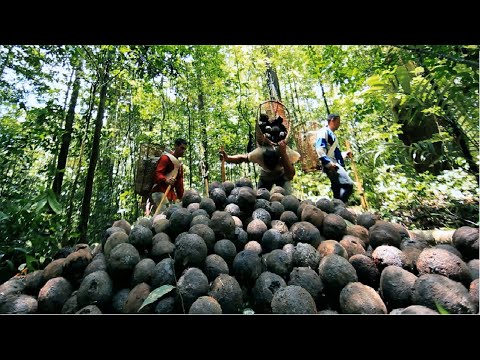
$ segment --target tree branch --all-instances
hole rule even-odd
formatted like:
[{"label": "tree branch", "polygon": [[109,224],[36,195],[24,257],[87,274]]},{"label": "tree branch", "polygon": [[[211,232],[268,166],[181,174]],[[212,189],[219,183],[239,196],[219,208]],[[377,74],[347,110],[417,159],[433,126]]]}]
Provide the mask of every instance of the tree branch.
[{"label": "tree branch", "polygon": [[427,54],[433,56],[435,56],[441,59],[447,59],[453,61],[457,63],[460,63],[468,65],[472,67],[478,67],[478,62],[461,58],[456,57],[449,55],[441,53],[435,54],[431,51],[416,47],[404,46],[394,46],[396,47],[405,50],[407,50],[419,53]]}]

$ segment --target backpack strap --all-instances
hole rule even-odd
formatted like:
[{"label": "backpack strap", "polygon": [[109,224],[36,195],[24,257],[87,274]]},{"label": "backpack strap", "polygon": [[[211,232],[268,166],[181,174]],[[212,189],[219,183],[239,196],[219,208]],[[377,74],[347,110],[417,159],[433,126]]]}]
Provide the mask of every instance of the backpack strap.
[{"label": "backpack strap", "polygon": [[176,157],[169,153],[165,153],[163,154],[169,157],[169,158],[172,162],[174,166],[174,168],[171,172],[166,175],[166,177],[175,177],[176,179],[179,170],[181,166],[181,163]]},{"label": "backpack strap", "polygon": [[[334,154],[335,150],[338,145],[338,139],[337,136],[334,142],[331,146],[329,150],[328,151],[327,156],[331,159]],[[326,130],[326,139],[328,145],[328,133]]]},{"label": "backpack strap", "polygon": [[[334,154],[335,150],[338,145],[338,139],[336,136],[335,140],[328,150],[326,156],[330,158],[332,158]],[[317,134],[319,131],[324,131],[325,135],[325,142],[328,148],[329,145],[328,140],[328,127],[325,126],[324,128],[318,131],[317,130]]]}]

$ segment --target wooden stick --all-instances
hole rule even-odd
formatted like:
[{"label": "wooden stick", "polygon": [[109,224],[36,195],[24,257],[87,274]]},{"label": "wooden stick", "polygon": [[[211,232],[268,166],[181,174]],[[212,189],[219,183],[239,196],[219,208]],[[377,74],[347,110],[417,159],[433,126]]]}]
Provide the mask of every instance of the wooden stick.
[{"label": "wooden stick", "polygon": [[168,185],[168,186],[154,214],[153,218],[160,213],[160,210],[171,188],[171,185]]},{"label": "wooden stick", "polygon": [[208,198],[209,195],[208,184],[208,179],[206,176],[204,180],[205,184],[205,194]]},{"label": "wooden stick", "polygon": [[368,210],[368,205],[362,185],[357,171],[355,163],[353,159],[353,154],[351,150],[350,143],[348,140],[345,140],[347,151],[351,152],[352,156],[351,159],[351,164],[354,174],[357,185],[357,189],[359,193],[361,202],[361,205],[364,210]]},{"label": "wooden stick", "polygon": [[[226,181],[225,164],[225,160],[223,156],[222,155],[221,168],[221,172],[222,182],[224,182]],[[224,151],[224,147],[222,144],[221,149],[222,153]]]}]

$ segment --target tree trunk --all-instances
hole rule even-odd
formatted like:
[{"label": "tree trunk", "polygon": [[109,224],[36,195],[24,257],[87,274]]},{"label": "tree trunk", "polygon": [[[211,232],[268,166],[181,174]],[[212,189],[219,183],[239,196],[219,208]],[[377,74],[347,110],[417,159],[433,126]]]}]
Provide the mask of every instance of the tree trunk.
[{"label": "tree trunk", "polygon": [[292,80],[287,76],[288,81],[287,85],[289,86],[290,90],[290,94],[291,112],[291,116],[294,118],[289,120],[295,120],[295,124],[298,125],[299,122],[302,122],[300,114],[299,110],[297,115],[297,109],[295,106],[295,100],[293,86],[295,85],[292,85]]},{"label": "tree trunk", "polygon": [[319,84],[321,89],[322,97],[324,101],[325,107],[326,107],[327,117],[330,113],[330,111],[329,109],[327,100],[325,94],[322,82],[319,79]]},{"label": "tree trunk", "polygon": [[201,85],[201,81],[199,83],[200,92],[198,97],[199,107],[199,112],[201,115],[201,139],[202,144],[201,148],[203,149],[203,157],[201,160],[202,177],[203,177],[205,188],[205,194],[208,195],[209,168],[208,159],[208,137],[206,127],[206,120],[205,111],[204,96]]},{"label": "tree trunk", "polygon": [[275,70],[272,66],[270,60],[269,60],[271,56],[271,52],[268,46],[262,46],[262,52],[267,56],[266,63],[267,68],[266,71],[266,84],[270,100],[274,100],[282,102],[282,98],[281,96],[278,78]]},{"label": "tree trunk", "polygon": [[58,199],[60,197],[61,191],[68,154],[72,135],[75,112],[75,109],[79,93],[80,87],[80,79],[81,65],[79,65],[76,70],[75,79],[73,85],[73,89],[67,114],[66,119],[64,132],[62,136],[62,142],[57,164],[57,168],[52,188],[53,192],[57,195]]},{"label": "tree trunk", "polygon": [[107,64],[101,78],[101,84],[99,105],[96,120],[92,148],[87,176],[86,180],[85,189],[82,205],[81,214],[79,225],[80,239],[80,243],[88,243],[87,236],[87,229],[89,217],[92,192],[93,192],[93,183],[97,161],[98,161],[100,140],[103,123],[103,117],[105,109],[106,96],[108,85],[108,77],[109,65]]},{"label": "tree trunk", "polygon": [[[326,110],[327,116],[330,114],[330,110],[328,104],[325,94],[323,85],[320,79],[319,80],[319,84],[321,91],[322,98],[324,102]],[[308,48],[308,53],[312,62],[313,62],[314,65],[316,69],[317,67],[317,66],[314,55],[315,55],[315,52],[312,46],[310,45],[306,48]]]},{"label": "tree trunk", "polygon": [[91,86],[89,106],[86,113],[85,118],[84,134],[81,143],[77,163],[72,167],[76,169],[74,172],[75,175],[73,183],[72,182],[69,198],[67,204],[66,227],[64,233],[62,237],[62,242],[64,245],[68,243],[73,246],[74,242],[69,240],[70,232],[72,228],[72,224],[71,220],[74,208],[74,200],[80,176],[80,170],[82,162],[85,145],[87,139],[88,131],[90,126],[90,122],[93,110],[95,94],[96,94],[97,88],[98,83],[96,82]]},{"label": "tree trunk", "polygon": [[[188,95],[185,99],[185,105],[187,109],[188,117],[188,142],[190,149],[193,149],[192,142],[192,126],[193,128],[191,113],[188,99]],[[192,187],[193,179],[193,175],[192,168],[193,170],[192,161],[192,151],[190,151],[189,154],[189,170],[190,168],[189,175],[189,187]]]},{"label": "tree trunk", "polygon": [[[247,154],[248,153],[254,150],[257,146],[255,138],[255,131],[249,119],[248,112],[246,105],[242,103],[243,94],[243,90],[242,85],[240,74],[240,65],[238,59],[235,53],[236,78],[238,89],[239,89],[238,96],[239,100],[236,108],[239,114],[240,118],[244,120],[248,127],[248,140],[246,150]],[[252,167],[254,176],[255,186],[257,186],[257,174],[255,166],[252,163]],[[247,164],[250,174],[250,162],[248,162]],[[235,181],[230,173],[230,180]],[[248,94],[248,87],[247,92]],[[254,120],[257,121],[257,119]]]},{"label": "tree trunk", "polygon": [[[78,70],[82,67],[79,65],[74,68],[70,75],[68,82],[67,90],[65,95],[65,99],[63,107],[63,109],[64,113],[67,107],[68,99],[70,95],[71,86],[72,84],[72,80],[75,76],[75,80],[77,78]],[[73,95],[72,96],[73,98]]]},{"label": "tree trunk", "polygon": [[282,100],[280,91],[279,82],[276,72],[271,66],[269,63],[267,70],[266,69],[267,86],[269,91],[270,99],[271,100],[276,100],[281,102]]}]

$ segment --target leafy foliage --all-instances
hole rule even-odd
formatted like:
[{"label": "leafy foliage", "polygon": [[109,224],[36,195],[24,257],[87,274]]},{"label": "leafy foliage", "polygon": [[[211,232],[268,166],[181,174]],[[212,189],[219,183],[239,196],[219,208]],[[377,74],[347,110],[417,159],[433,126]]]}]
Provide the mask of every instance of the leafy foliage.
[{"label": "leafy foliage", "polygon": [[52,256],[60,247],[60,241],[62,222],[59,216],[61,209],[60,205],[51,189],[47,189],[34,199],[17,199],[13,202],[7,203],[2,203],[4,211],[2,219],[0,222],[0,232],[2,235],[0,242],[0,268],[8,269],[10,274],[17,270],[21,270],[22,264],[26,264],[27,268],[31,271],[39,269],[52,260]]},{"label": "leafy foliage", "polygon": [[[314,122],[322,123],[328,112],[342,114],[342,127],[337,131],[340,138],[351,142],[355,160],[371,210],[388,219],[421,228],[478,226],[479,46],[475,45],[369,45],[275,46],[160,45],[48,46],[0,45],[0,232],[0,270],[16,271],[24,263],[30,270],[42,267],[59,247],[76,243],[94,130],[93,122],[97,113],[105,59],[110,55],[107,99],[89,212],[88,242],[97,242],[111,222],[123,217],[132,223],[144,211],[142,201],[133,191],[139,144],[151,142],[170,146],[176,137],[185,137],[190,145],[184,159],[186,186],[203,192],[205,185],[200,168],[207,166],[209,182],[221,180],[218,150],[223,145],[228,154],[246,153],[249,139],[253,134],[258,104],[267,99],[266,69],[268,63],[278,76],[282,99],[292,113],[293,131],[307,128]],[[73,71],[80,62],[84,63],[78,100],[75,109],[73,129],[61,195],[54,197],[50,190],[64,128],[67,106],[71,93]],[[315,200],[321,196],[331,197],[328,178],[320,173],[302,173],[298,165],[293,184],[297,198]],[[251,164],[227,165],[227,178],[233,181],[244,176],[252,178],[258,176],[259,168]],[[360,203],[356,193],[352,198],[352,205]]]}]

